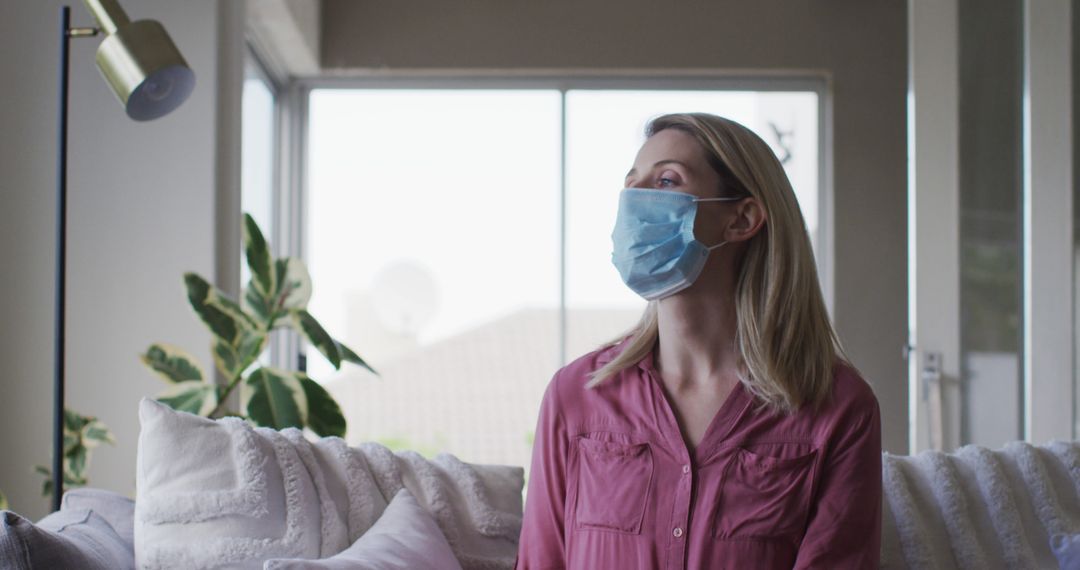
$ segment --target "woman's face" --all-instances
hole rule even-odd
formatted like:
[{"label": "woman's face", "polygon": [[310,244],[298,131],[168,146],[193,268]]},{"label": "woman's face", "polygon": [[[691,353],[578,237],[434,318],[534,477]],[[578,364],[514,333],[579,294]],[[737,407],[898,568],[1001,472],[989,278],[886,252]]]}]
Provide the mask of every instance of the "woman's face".
[{"label": "woman's face", "polygon": [[[638,152],[633,166],[626,176],[624,186],[683,192],[702,198],[721,197],[721,182],[719,174],[708,164],[705,151],[691,135],[677,129],[665,129],[649,137]],[[694,230],[696,239],[707,245],[713,245],[725,240],[724,230],[731,222],[732,202],[698,202],[698,213],[695,219]]]}]

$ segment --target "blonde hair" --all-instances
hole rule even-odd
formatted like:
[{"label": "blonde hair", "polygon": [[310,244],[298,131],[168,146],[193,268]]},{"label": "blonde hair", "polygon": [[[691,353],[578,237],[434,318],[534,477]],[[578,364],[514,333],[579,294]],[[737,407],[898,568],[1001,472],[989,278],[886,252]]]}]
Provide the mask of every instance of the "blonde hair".
[{"label": "blonde hair", "polygon": [[[646,138],[666,129],[675,129],[693,136],[705,151],[709,162],[719,174],[726,190],[754,197],[764,209],[766,221],[761,231],[749,240],[739,264],[735,296],[737,327],[735,343],[742,361],[742,384],[765,406],[781,412],[792,412],[807,404],[818,407],[831,393],[835,364],[846,359],[828,316],[820,289],[808,232],[794,192],[780,162],[765,142],[752,131],[729,119],[704,113],[667,114],[654,119],[646,126]],[[590,374],[589,389],[639,362],[652,350],[658,338],[657,301],[650,301],[640,321],[622,336],[603,345],[612,346],[631,336],[623,350],[611,361]]]}]

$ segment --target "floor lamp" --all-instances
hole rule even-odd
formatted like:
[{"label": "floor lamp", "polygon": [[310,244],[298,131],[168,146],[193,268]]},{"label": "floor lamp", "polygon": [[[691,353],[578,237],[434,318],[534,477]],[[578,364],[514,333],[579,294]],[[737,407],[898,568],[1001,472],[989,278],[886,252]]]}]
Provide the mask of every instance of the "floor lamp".
[{"label": "floor lamp", "polygon": [[185,101],[194,88],[194,74],[160,23],[149,19],[131,22],[116,0],[85,0],[86,6],[96,19],[97,27],[70,27],[70,6],[62,6],[60,12],[59,97],[58,126],[56,276],[54,365],[54,406],[52,483],[54,512],[60,508],[63,491],[65,352],[66,243],[67,198],[68,90],[70,44],[71,38],[106,35],[97,50],[96,62],[103,76],[117,96],[131,119],[139,121],[151,120],[169,113]]}]

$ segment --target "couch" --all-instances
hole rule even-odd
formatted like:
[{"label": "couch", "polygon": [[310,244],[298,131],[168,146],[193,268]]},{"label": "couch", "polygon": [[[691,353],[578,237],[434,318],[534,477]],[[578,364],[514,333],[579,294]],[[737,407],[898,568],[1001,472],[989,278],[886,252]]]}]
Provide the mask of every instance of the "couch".
[{"label": "couch", "polygon": [[915,456],[883,455],[883,503],[882,568],[1034,569],[1067,568],[1080,570],[1080,443],[1056,441],[1043,446],[1013,441],[997,451],[978,446],[966,446],[952,453],[924,452]]},{"label": "couch", "polygon": [[381,561],[365,567],[409,567],[490,570],[513,568],[521,525],[524,475],[522,467],[465,463],[446,453],[429,460],[412,451],[394,452],[374,442],[350,447],[334,436],[310,442],[300,430],[257,428],[238,418],[209,419],[175,410],[146,398],[139,404],[140,430],[136,467],[137,502],[100,489],[78,489],[65,492],[62,509],[35,524],[7,510],[0,519],[0,568],[78,568],[86,570],[136,568],[222,568],[295,569],[359,567],[358,560]]},{"label": "couch", "polygon": [[[218,566],[275,569],[356,567],[356,557],[427,555],[428,559],[399,560],[399,567],[487,569],[512,568],[521,521],[523,473],[521,467],[470,465],[444,454],[430,460],[411,452],[394,453],[374,443],[351,448],[335,437],[310,442],[297,430],[272,431],[229,418],[215,421],[175,411],[148,399],[141,403],[138,466],[139,502],[99,489],[74,489],[65,494],[62,509],[35,524],[5,510],[0,517],[0,568],[136,568],[161,568]],[[915,456],[883,455],[883,508],[881,568],[999,569],[1080,568],[1080,444],[1054,441],[1042,447],[1015,441],[996,451],[970,445],[952,453],[925,452]]]}]

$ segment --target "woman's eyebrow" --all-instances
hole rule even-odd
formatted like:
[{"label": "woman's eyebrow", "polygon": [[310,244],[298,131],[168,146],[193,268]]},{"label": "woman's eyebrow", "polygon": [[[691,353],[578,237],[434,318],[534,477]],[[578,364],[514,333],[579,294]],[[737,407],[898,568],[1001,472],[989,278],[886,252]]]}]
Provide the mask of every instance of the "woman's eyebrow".
[{"label": "woman's eyebrow", "polygon": [[[676,164],[683,167],[685,169],[692,172],[693,170],[690,166],[683,162],[675,159],[666,159],[654,163],[653,167],[660,166],[666,164]],[[632,176],[637,172],[635,168],[631,168],[626,175],[626,177]]]}]

